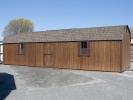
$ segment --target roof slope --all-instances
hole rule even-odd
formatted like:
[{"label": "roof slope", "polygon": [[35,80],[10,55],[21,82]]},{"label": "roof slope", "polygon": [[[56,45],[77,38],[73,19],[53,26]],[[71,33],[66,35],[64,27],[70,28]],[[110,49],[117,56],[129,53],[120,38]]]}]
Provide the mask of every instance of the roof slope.
[{"label": "roof slope", "polygon": [[89,28],[85,28],[69,29],[53,30],[46,31],[40,32],[25,33],[17,34],[5,37],[4,39],[4,43],[12,43],[29,42],[54,42],[59,41],[57,42],[62,41],[75,41],[92,40],[121,40],[123,39],[123,35],[125,32],[125,28],[129,28],[128,27],[127,25],[123,25],[119,26],[111,26],[101,27]]}]

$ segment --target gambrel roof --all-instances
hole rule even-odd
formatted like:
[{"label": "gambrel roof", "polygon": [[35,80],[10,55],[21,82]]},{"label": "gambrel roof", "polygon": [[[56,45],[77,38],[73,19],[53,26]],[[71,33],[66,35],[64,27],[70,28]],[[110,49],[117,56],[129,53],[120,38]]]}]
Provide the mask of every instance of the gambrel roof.
[{"label": "gambrel roof", "polygon": [[29,42],[52,42],[69,41],[84,41],[89,40],[87,41],[92,40],[121,40],[123,39],[123,35],[128,29],[129,33],[130,33],[129,29],[127,25],[123,25],[119,26],[108,26],[102,27],[86,28],[79,28],[67,29],[55,30],[51,30],[39,32],[24,33],[18,34],[7,36],[4,38],[4,43],[12,43]]}]

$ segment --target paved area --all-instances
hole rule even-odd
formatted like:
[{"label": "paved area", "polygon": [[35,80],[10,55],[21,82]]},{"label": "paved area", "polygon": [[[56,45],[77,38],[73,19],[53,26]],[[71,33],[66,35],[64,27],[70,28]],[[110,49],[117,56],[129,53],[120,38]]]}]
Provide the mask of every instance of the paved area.
[{"label": "paved area", "polygon": [[[133,100],[133,67],[122,73],[104,72],[85,71],[75,70],[65,70],[46,68],[41,68],[37,67],[33,68],[33,67],[20,66],[0,65],[0,73],[4,73],[4,75],[8,76],[10,75],[14,77],[14,80],[15,88],[9,91],[5,98],[7,100]],[[131,66],[133,66],[133,63],[131,63]],[[0,88],[0,93],[2,92]],[[1,80],[0,84],[2,84]]]},{"label": "paved area", "polygon": [[16,67],[12,66],[13,70],[18,73],[19,73],[18,75],[19,79],[20,79],[24,80],[27,86],[32,87],[43,88],[56,87],[67,86],[71,86],[77,84],[87,83],[94,82],[95,80],[94,78],[81,75],[76,74],[68,71],[62,70],[52,69],[48,68],[44,69],[40,68],[22,67],[22,66],[18,68],[19,67]]}]

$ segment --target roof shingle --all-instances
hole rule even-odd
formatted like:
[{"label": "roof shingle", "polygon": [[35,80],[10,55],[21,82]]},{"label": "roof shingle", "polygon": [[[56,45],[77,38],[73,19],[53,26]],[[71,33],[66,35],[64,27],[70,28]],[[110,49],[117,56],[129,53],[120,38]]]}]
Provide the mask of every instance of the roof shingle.
[{"label": "roof shingle", "polygon": [[123,35],[125,31],[125,28],[127,28],[127,25],[123,25],[119,26],[110,26],[102,27],[88,28],[66,29],[57,30],[53,30],[38,32],[25,33],[17,34],[5,37],[4,39],[4,43],[12,43],[29,42],[49,42],[70,41],[75,41],[92,40],[121,40],[123,39]]}]

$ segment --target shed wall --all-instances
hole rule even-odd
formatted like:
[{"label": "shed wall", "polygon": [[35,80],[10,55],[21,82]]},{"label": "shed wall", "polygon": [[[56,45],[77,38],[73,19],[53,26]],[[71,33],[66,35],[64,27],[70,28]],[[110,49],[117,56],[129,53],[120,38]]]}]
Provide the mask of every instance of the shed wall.
[{"label": "shed wall", "polygon": [[124,37],[122,41],[122,50],[121,48],[122,52],[122,67],[121,71],[123,71],[127,69],[130,65],[130,54],[131,56],[130,52],[131,54],[130,49],[130,43],[131,39],[130,41],[130,35],[128,30],[126,28],[125,30]]},{"label": "shed wall", "polygon": [[51,67],[54,68],[62,68],[77,69],[90,70],[109,71],[120,71],[121,63],[121,41],[91,41],[90,44],[89,53],[90,53],[88,57],[79,56],[79,43],[81,42],[65,42],[47,43],[25,43],[25,54],[23,55],[19,55],[18,52],[18,44],[4,44],[4,64],[24,65],[31,66]]}]

